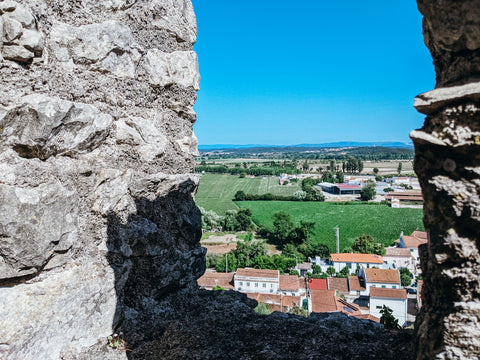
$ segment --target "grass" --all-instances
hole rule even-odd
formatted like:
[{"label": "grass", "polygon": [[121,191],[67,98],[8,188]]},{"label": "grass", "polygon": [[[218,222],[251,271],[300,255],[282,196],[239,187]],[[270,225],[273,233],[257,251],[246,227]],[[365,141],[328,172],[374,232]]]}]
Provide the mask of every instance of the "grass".
[{"label": "grass", "polygon": [[224,215],[226,210],[237,210],[238,207],[232,200],[237,191],[242,190],[246,193],[253,194],[258,194],[271,193],[277,195],[293,195],[294,192],[300,190],[300,183],[293,183],[289,186],[281,186],[277,177],[271,177],[239,178],[239,176],[222,174],[203,174],[199,186],[196,196],[196,204],[208,210],[212,210],[220,215]]},{"label": "grass", "polygon": [[415,230],[423,230],[422,215],[422,209],[400,208],[391,208],[387,206],[379,205],[374,206],[370,205],[336,205],[332,203],[318,202],[257,201],[236,202],[239,207],[252,209],[254,223],[272,228],[273,224],[271,217],[276,211],[283,211],[289,213],[294,223],[298,223],[302,220],[316,222],[314,239],[327,245],[331,251],[336,251],[336,240],[334,226],[340,226],[340,251],[352,245],[355,239],[365,233],[373,236],[375,240],[387,246],[391,245],[395,239],[398,239],[401,231],[408,235]]}]

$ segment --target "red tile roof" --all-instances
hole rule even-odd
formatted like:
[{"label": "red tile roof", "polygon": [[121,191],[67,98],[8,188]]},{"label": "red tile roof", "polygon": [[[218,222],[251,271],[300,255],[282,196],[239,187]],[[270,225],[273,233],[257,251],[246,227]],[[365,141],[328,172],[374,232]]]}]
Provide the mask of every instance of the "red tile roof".
[{"label": "red tile roof", "polygon": [[301,286],[300,284],[300,280],[297,276],[293,275],[280,275],[279,286],[279,290],[290,291],[297,291],[299,290]]},{"label": "red tile roof", "polygon": [[[427,239],[423,239],[418,237],[411,236],[407,236],[403,235],[402,237],[406,248],[418,248],[419,245],[427,243],[428,241]],[[400,239],[398,239],[398,243],[400,243]]]},{"label": "red tile roof", "polygon": [[403,299],[407,299],[407,293],[405,289],[400,289],[378,288],[370,288],[370,297],[373,298],[388,298]]},{"label": "red tile roof", "polygon": [[412,256],[410,250],[406,248],[386,248],[386,252],[384,256],[385,257],[406,257],[411,258]]},{"label": "red tile roof", "polygon": [[345,293],[349,293],[348,280],[349,279],[345,278],[330,277],[326,280],[328,280],[328,289],[331,290],[337,290],[340,292]]},{"label": "red tile roof", "polygon": [[349,286],[350,290],[357,291],[362,291],[366,290],[365,286],[362,285],[363,280],[358,277],[359,276],[349,276],[348,278]]},{"label": "red tile roof", "polygon": [[340,262],[363,263],[370,263],[383,264],[383,259],[381,255],[370,254],[348,253],[332,253],[330,256],[333,262]]},{"label": "red tile roof", "polygon": [[353,317],[364,320],[368,320],[373,321],[377,323],[380,323],[380,319],[372,315],[368,314],[361,314],[359,315],[352,315]]},{"label": "red tile roof", "polygon": [[308,282],[308,286],[310,290],[327,290],[328,288],[328,286],[327,279],[309,279]]},{"label": "red tile roof", "polygon": [[233,273],[225,273],[207,272],[197,280],[197,284],[202,287],[205,287],[206,289],[210,289],[216,286],[220,286],[226,289],[234,289],[233,282]]},{"label": "red tile roof", "polygon": [[278,279],[279,275],[279,271],[277,270],[258,269],[246,268],[238,268],[236,272],[236,276],[252,277],[267,278],[274,278]]},{"label": "red tile roof", "polygon": [[420,231],[416,230],[412,232],[411,236],[426,240],[428,239],[428,236],[426,231]]},{"label": "red tile roof", "polygon": [[394,269],[372,269],[368,268],[364,269],[367,282],[374,283],[383,283],[396,284],[400,284],[400,280],[399,271]]},{"label": "red tile roof", "polygon": [[389,192],[385,197],[386,200],[390,200],[393,198],[401,200],[422,201],[423,201],[423,197],[421,191],[411,191],[409,192]]},{"label": "red tile roof", "polygon": [[362,186],[360,185],[347,184],[341,183],[336,183],[335,186],[342,190],[358,190],[362,189]]},{"label": "red tile roof", "polygon": [[337,311],[345,313],[349,315],[354,315],[361,314],[360,310],[357,306],[346,301],[340,298],[335,296],[335,290],[311,290],[312,311],[320,313],[325,312],[335,312]]},{"label": "red tile roof", "polygon": [[259,302],[266,303],[271,311],[279,311],[285,312],[289,309],[287,308],[291,308],[295,305],[302,306],[301,301],[301,296],[289,296],[273,294],[253,293],[247,293],[246,296]]}]

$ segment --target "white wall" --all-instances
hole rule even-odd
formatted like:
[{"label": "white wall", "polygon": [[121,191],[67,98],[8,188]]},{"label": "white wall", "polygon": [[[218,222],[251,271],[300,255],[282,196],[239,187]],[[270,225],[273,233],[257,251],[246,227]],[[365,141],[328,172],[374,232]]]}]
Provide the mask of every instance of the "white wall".
[{"label": "white wall", "polygon": [[393,310],[393,316],[399,320],[399,326],[405,326],[407,319],[407,299],[380,298],[374,298],[370,297],[370,314],[379,318],[383,315],[380,312],[384,305],[388,307]]},{"label": "white wall", "polygon": [[243,292],[252,292],[267,293],[271,293],[276,294],[278,289],[278,282],[267,281],[255,280],[239,280],[235,279],[234,282],[235,290]]}]

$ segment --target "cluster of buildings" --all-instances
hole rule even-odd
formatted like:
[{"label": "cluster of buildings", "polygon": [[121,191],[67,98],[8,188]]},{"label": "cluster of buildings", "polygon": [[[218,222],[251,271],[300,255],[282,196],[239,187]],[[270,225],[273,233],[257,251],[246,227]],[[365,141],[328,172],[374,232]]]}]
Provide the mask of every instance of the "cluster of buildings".
[{"label": "cluster of buildings", "polygon": [[[384,305],[393,310],[393,316],[398,319],[401,326],[406,326],[415,319],[409,315],[408,306],[409,297],[406,290],[401,284],[400,268],[408,268],[413,275],[420,274],[418,246],[427,242],[426,232],[415,231],[409,236],[400,235],[395,247],[387,248],[384,256],[372,254],[344,253],[331,254],[329,259],[314,258],[310,263],[298,264],[296,269],[303,275],[311,271],[313,264],[319,265],[324,273],[332,266],[338,274],[345,266],[349,268],[351,276],[345,277],[329,277],[325,279],[314,279],[292,275],[281,275],[278,270],[239,268],[235,273],[226,273],[206,272],[198,281],[198,285],[208,290],[219,288],[238,291],[244,293],[250,298],[266,304],[271,311],[290,312],[295,306],[310,312],[342,312],[350,316],[379,322]],[[420,291],[416,295],[410,296],[410,300],[416,301],[417,307],[421,306]],[[418,285],[420,290],[421,282]]]}]

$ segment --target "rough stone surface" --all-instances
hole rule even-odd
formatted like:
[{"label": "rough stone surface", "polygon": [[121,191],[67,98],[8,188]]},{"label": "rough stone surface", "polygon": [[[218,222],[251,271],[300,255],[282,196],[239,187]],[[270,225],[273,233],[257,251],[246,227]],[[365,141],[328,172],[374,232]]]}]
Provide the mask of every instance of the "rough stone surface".
[{"label": "rough stone surface", "polygon": [[417,359],[472,359],[480,357],[480,199],[480,121],[480,88],[478,83],[480,64],[479,52],[480,44],[480,3],[476,1],[438,1],[418,0],[418,6],[423,15],[425,41],[432,54],[437,74],[437,88],[417,97],[415,104],[416,108],[427,115],[424,126],[410,134],[415,146],[415,170],[419,177],[424,197],[424,223],[429,235],[429,243],[421,247],[421,260],[424,282],[422,293],[423,308],[416,322],[417,345]]}]

